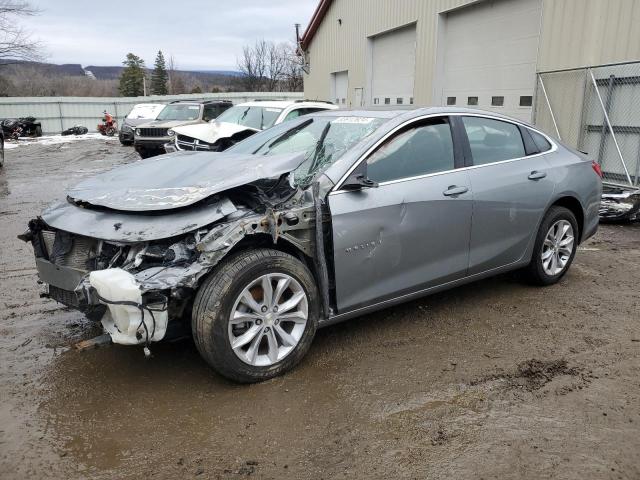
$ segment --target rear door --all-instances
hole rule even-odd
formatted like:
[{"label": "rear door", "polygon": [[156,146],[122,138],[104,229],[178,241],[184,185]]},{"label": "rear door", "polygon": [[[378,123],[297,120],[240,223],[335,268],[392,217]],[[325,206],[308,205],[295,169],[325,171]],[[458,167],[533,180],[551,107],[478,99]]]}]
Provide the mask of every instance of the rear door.
[{"label": "rear door", "polygon": [[538,225],[554,192],[554,184],[548,176],[549,165],[543,153],[526,155],[531,138],[523,138],[524,131],[516,124],[506,121],[478,116],[463,116],[461,120],[469,142],[467,153],[471,157],[472,167],[468,169],[474,196],[469,261],[469,274],[472,275],[515,263],[521,259],[537,231]]},{"label": "rear door", "polygon": [[356,191],[334,191],[328,196],[332,219],[335,273],[338,309],[340,313],[379,301],[399,296],[463,277],[467,269],[472,206],[472,195],[467,171],[455,169],[457,164],[461,166],[462,152],[454,149],[453,134],[448,117],[439,117],[414,122],[391,135],[366,158],[368,178],[380,184],[377,188],[366,188]]}]

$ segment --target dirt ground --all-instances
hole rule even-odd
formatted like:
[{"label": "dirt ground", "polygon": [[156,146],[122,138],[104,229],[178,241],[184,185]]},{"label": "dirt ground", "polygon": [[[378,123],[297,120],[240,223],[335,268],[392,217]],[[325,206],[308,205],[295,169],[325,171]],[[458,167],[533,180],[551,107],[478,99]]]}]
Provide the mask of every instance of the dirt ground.
[{"label": "dirt ground", "polygon": [[4,479],[73,478],[152,478],[437,479],[588,479],[639,479],[640,467],[640,225],[603,225],[596,237],[581,247],[571,271],[558,286],[533,289],[511,274],[442,293],[319,331],[308,357],[290,374],[259,385],[241,386],[224,381],[207,368],[190,341],[156,345],[146,361],[141,348],[114,346],[79,353],[69,347],[100,332],[79,314],[39,296],[31,247],[15,239],[29,220],[81,178],[115,165],[136,160],[134,152],[115,141],[92,139],[69,144],[23,146],[7,151],[6,165],[0,172],[0,477]]}]

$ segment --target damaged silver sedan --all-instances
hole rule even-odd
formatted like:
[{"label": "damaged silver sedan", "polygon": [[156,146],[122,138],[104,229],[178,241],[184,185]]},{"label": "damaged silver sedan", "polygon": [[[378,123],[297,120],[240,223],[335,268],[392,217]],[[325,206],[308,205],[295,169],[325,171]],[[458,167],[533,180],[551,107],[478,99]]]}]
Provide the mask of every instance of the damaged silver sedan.
[{"label": "damaged silver sedan", "polygon": [[279,375],[297,364],[307,352],[318,327],[508,270],[524,269],[532,280],[545,286],[556,282],[567,272],[579,243],[596,232],[601,184],[593,163],[518,121],[484,112],[433,108],[409,111],[327,112],[304,117],[256,134],[223,153],[178,152],[120,167],[70,188],[66,201],[46,209],[20,238],[33,244],[38,272],[51,298],[100,321],[115,343],[148,346],[166,337],[173,326],[189,325],[200,354],[217,372],[238,382],[256,382]]}]

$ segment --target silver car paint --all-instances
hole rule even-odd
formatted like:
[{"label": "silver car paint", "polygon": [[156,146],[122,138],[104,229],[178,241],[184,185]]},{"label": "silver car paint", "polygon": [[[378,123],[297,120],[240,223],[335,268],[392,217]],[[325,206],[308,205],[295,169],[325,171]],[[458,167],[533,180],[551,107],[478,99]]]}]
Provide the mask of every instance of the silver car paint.
[{"label": "silver car paint", "polygon": [[[335,275],[338,311],[358,307],[376,300],[383,299],[464,277],[468,267],[469,243],[473,203],[468,171],[453,171],[449,172],[382,184],[378,187],[352,192],[340,192],[330,195],[329,200],[332,221],[335,258]],[[442,193],[452,185],[466,186],[470,191],[457,197],[445,197]]]}]

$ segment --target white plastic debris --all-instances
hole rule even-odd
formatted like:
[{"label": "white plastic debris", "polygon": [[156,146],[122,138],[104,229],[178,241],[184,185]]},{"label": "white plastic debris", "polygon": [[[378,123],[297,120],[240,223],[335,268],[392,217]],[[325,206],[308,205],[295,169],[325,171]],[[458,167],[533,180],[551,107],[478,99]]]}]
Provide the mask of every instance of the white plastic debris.
[{"label": "white plastic debris", "polygon": [[[116,268],[90,272],[89,278],[90,283],[104,301],[108,309],[101,321],[105,331],[111,336],[113,343],[128,345],[144,344],[148,341],[159,341],[165,336],[168,320],[168,314],[166,308],[162,310],[151,304],[141,310],[137,305],[142,305],[142,296],[140,287],[133,275],[121,269]],[[128,305],[116,304],[120,302],[128,302]],[[149,310],[153,310],[153,316]]]}]

